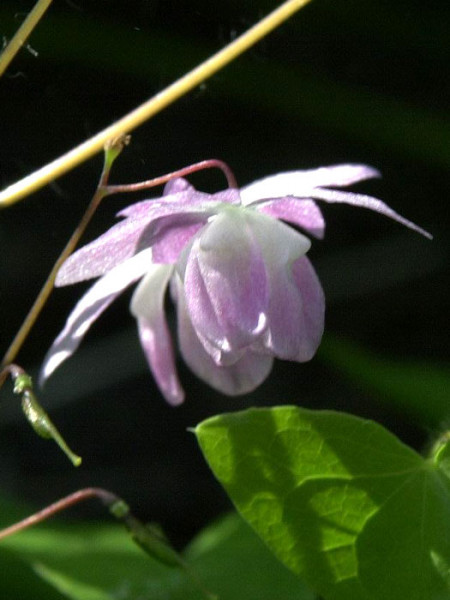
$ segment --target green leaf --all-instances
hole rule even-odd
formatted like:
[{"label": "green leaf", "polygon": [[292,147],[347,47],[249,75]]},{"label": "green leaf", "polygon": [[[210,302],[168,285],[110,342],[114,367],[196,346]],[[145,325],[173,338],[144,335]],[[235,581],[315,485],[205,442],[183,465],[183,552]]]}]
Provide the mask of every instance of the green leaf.
[{"label": "green leaf", "polygon": [[[46,595],[36,595],[34,590],[44,588],[44,584],[34,574],[42,578],[50,592],[47,599],[68,598],[76,600],[204,600],[205,596],[182,569],[168,567],[151,559],[132,542],[130,537],[120,525],[106,526],[94,526],[83,523],[77,526],[48,528],[42,525],[1,541],[0,564],[3,568],[2,556],[6,557],[6,565],[15,564],[21,567],[19,573],[25,572],[24,564],[31,566],[34,572],[28,567],[28,576],[31,582],[25,589],[21,581],[6,577],[0,580],[0,597],[27,600],[47,600]],[[314,594],[306,588],[298,578],[278,562],[245,522],[234,514],[207,528],[188,547],[184,555],[192,571],[207,589],[223,600],[274,600],[314,600]],[[33,576],[37,588],[32,587]]]},{"label": "green leaf", "polygon": [[33,566],[36,574],[60,591],[64,596],[76,600],[82,598],[85,600],[111,600],[111,595],[98,588],[88,585],[82,583],[48,567],[42,564],[37,564]]},{"label": "green leaf", "polygon": [[432,460],[425,460],[376,423],[348,415],[328,411],[318,412],[287,406],[270,409],[256,409],[213,417],[198,425],[195,432],[207,461],[240,512],[283,563],[303,578],[326,599],[341,600],[449,600],[448,568],[450,553],[450,482]]},{"label": "green leaf", "polygon": [[[234,513],[225,518],[202,532],[187,549],[186,555],[188,560],[209,589],[218,594],[220,600],[314,600],[317,596],[300,580],[274,558],[273,555],[243,520]],[[187,599],[192,597],[182,596]]]},{"label": "green leaf", "polygon": [[7,600],[63,600],[63,596],[55,589],[44,580],[36,576],[30,566],[23,561],[19,559],[12,553],[4,550],[0,548],[0,567],[2,575],[0,581],[0,598]]}]

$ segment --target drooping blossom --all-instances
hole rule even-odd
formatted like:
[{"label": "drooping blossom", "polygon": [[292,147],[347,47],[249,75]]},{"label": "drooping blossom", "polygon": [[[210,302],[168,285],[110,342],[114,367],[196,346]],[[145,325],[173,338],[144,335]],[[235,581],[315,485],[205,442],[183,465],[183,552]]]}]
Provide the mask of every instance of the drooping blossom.
[{"label": "drooping blossom", "polygon": [[156,382],[167,401],[174,405],[183,402],[184,393],[177,375],[173,345],[164,310],[164,301],[168,285],[177,311],[178,342],[182,356],[194,373],[214,388],[228,395],[246,394],[263,382],[271,370],[274,358],[302,362],[310,360],[316,352],[323,333],[325,301],[320,282],[306,255],[311,243],[304,233],[321,239],[324,234],[324,219],[316,201],[347,204],[371,209],[429,237],[427,233],[395,212],[380,200],[369,196],[330,188],[342,187],[379,175],[375,169],[362,165],[343,164],[311,170],[286,172],[264,178],[240,189],[230,188],[215,194],[201,193],[181,177],[168,182],[161,198],[137,202],[118,213],[124,219],[98,238],[69,257],[58,273],[56,285],[63,286],[93,278],[100,277],[75,306],[64,328],[48,352],[42,370],[43,381],[75,351],[91,325],[124,289],[140,280],[131,300],[131,312],[136,317],[141,344]]}]

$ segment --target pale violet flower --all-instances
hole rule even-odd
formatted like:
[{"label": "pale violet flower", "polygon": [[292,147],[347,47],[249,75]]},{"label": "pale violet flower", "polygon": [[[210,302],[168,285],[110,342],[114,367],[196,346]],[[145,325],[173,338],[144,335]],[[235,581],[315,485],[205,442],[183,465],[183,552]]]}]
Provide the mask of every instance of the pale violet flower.
[{"label": "pale violet flower", "polygon": [[125,218],[94,241],[77,251],[64,263],[57,276],[56,285],[63,286],[97,277],[101,277],[81,299],[70,315],[64,328],[48,352],[42,371],[43,381],[76,350],[89,327],[125,288],[140,280],[131,300],[131,311],[137,320],[141,344],[158,386],[168,402],[178,404],[183,401],[184,393],[177,376],[172,342],[164,311],[164,301],[168,285],[177,310],[178,340],[182,356],[193,372],[214,388],[228,395],[243,394],[256,388],[268,376],[275,358],[301,362],[311,360],[323,334],[325,301],[320,283],[306,255],[312,243],[305,235],[288,225],[285,221],[320,239],[324,233],[324,219],[315,200],[365,207],[385,215],[423,234],[428,234],[396,213],[380,200],[369,196],[329,188],[346,186],[378,175],[377,171],[365,165],[338,165],[311,170],[282,173],[259,180],[239,190],[231,188],[212,195],[196,191],[185,179],[175,179],[166,185],[163,197],[139,202],[124,209],[117,215]]}]

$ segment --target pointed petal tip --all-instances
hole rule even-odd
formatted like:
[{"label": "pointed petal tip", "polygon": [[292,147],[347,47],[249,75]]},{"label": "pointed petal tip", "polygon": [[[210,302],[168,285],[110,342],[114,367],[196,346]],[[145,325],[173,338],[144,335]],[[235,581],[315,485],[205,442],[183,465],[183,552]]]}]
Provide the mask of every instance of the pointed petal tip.
[{"label": "pointed petal tip", "polygon": [[381,172],[377,169],[369,165],[358,163],[342,163],[325,167],[320,167],[309,172],[316,175],[316,180],[315,185],[319,187],[344,187],[355,184],[361,181],[374,178],[382,178]]},{"label": "pointed petal tip", "polygon": [[45,359],[38,376],[38,385],[42,388],[48,379],[59,366],[63,362],[73,354],[68,350],[53,351],[50,349],[49,353]]},{"label": "pointed petal tip", "polygon": [[426,230],[423,229],[413,224],[415,226],[411,228],[416,231],[418,233],[422,235],[426,238],[431,241],[433,241],[434,237],[433,235]]},{"label": "pointed petal tip", "polygon": [[381,172],[377,169],[369,165],[359,164],[350,164],[349,167],[353,167],[360,170],[361,179],[382,178]]}]

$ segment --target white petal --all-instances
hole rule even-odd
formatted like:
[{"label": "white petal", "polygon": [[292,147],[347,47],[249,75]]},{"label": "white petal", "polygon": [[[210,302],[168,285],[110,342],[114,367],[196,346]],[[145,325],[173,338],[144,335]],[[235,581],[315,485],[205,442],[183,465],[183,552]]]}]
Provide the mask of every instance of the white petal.
[{"label": "white petal", "polygon": [[291,196],[302,198],[309,198],[312,190],[317,187],[336,186],[346,186],[359,181],[379,176],[379,172],[371,167],[364,165],[344,164],[310,170],[301,170],[282,173],[267,177],[243,187],[240,192],[242,204],[247,205],[265,199],[286,197]]},{"label": "white petal", "polygon": [[91,325],[123,290],[138,279],[152,267],[151,256],[151,249],[147,249],[122,263],[110,271],[95,283],[81,299],[67,319],[66,325],[54,342],[45,359],[40,376],[40,382],[44,382],[60,364],[75,352]]}]

